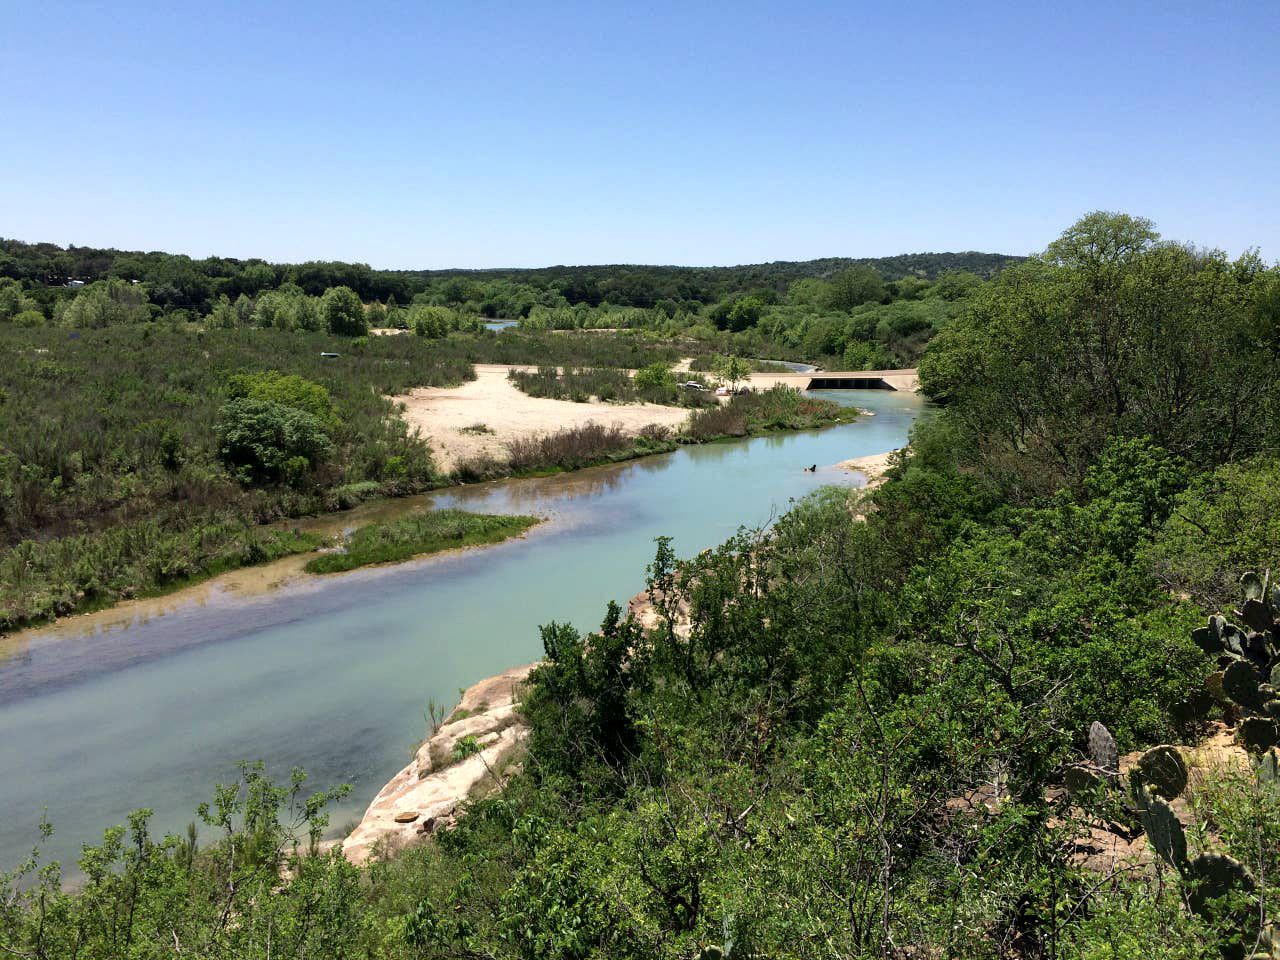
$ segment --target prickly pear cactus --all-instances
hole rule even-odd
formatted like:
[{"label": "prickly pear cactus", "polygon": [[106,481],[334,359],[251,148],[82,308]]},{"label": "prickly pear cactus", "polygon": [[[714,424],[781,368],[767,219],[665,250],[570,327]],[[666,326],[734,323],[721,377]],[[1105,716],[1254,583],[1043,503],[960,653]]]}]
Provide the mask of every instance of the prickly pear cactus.
[{"label": "prickly pear cactus", "polygon": [[1156,797],[1136,780],[1131,784],[1136,811],[1151,844],[1158,856],[1180,873],[1184,872],[1187,866],[1186,841],[1183,826],[1168,803]]},{"label": "prickly pear cactus", "polygon": [[1246,602],[1253,600],[1262,600],[1265,590],[1263,581],[1256,572],[1246,572],[1241,578],[1240,583],[1242,592]]},{"label": "prickly pear cactus", "polygon": [[1151,792],[1166,800],[1172,800],[1179,796],[1187,786],[1187,767],[1180,753],[1176,747],[1167,744],[1154,747],[1143,753],[1136,767],[1138,776]]},{"label": "prickly pear cactus", "polygon": [[1192,641],[1208,656],[1215,657],[1222,653],[1224,648],[1221,639],[1212,627],[1202,627],[1192,631]]},{"label": "prickly pear cactus", "polygon": [[1258,676],[1254,668],[1248,661],[1236,660],[1229,664],[1223,674],[1223,692],[1228,699],[1246,711],[1255,712],[1261,709],[1262,705]]},{"label": "prickly pear cactus", "polygon": [[1280,751],[1275,746],[1266,751],[1256,769],[1256,774],[1259,784],[1273,786],[1280,785]]},{"label": "prickly pear cactus", "polygon": [[1237,738],[1242,746],[1251,753],[1260,753],[1280,743],[1280,732],[1277,728],[1277,721],[1269,717],[1249,717],[1242,721],[1237,731]]},{"label": "prickly pear cactus", "polygon": [[1116,743],[1110,731],[1100,722],[1094,721],[1091,725],[1089,733],[1089,749],[1093,763],[1103,774],[1114,778],[1118,776],[1119,770],[1118,761],[1119,757]]},{"label": "prickly pear cactus", "polygon": [[1188,904],[1195,913],[1206,918],[1211,917],[1210,902],[1238,892],[1246,893],[1255,889],[1255,883],[1243,865],[1232,857],[1222,854],[1204,854],[1189,863],[1186,875],[1190,888],[1188,895]]}]

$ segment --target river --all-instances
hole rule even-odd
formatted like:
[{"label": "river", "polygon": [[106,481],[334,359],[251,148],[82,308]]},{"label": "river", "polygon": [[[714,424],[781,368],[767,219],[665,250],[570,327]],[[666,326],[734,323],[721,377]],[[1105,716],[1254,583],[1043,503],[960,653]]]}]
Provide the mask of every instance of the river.
[{"label": "river", "polygon": [[[46,853],[69,863],[81,846],[137,807],[152,807],[157,831],[181,830],[218,781],[229,782],[240,759],[263,759],[278,777],[301,765],[315,786],[352,783],[352,794],[332,816],[335,826],[357,818],[385,781],[403,766],[424,733],[428,699],[451,707],[461,687],[541,654],[538,626],[554,619],[590,629],[598,625],[609,598],[624,603],[641,589],[657,535],[672,535],[676,552],[687,556],[786,510],[788,503],[826,483],[853,483],[852,474],[820,466],[900,447],[925,405],[916,395],[887,391],[827,391],[814,393],[871,410],[874,415],[840,427],[679,449],[671,454],[549,478],[507,481],[457,488],[414,500],[481,511],[529,513],[550,518],[526,538],[475,550],[325,578],[305,578],[259,595],[204,590],[198,602],[175,602],[155,616],[78,617],[8,642],[0,670],[0,869],[11,869],[31,849],[43,809],[56,829]],[[408,509],[416,504],[397,501],[370,510]]]}]

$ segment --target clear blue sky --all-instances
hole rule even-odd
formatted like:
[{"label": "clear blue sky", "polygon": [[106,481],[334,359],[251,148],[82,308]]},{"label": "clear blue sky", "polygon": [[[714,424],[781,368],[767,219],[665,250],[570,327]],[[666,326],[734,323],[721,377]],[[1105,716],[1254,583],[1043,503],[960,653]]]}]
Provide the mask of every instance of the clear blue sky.
[{"label": "clear blue sky", "polygon": [[720,264],[963,249],[1020,253],[1041,249],[1077,216],[1099,207],[1149,216],[1167,237],[1237,252],[1254,245],[1271,261],[1280,255],[1280,2],[1266,2],[770,3],[269,3],[70,3],[0,0],[0,235],[22,239],[279,260],[346,259],[388,268],[621,262]]}]

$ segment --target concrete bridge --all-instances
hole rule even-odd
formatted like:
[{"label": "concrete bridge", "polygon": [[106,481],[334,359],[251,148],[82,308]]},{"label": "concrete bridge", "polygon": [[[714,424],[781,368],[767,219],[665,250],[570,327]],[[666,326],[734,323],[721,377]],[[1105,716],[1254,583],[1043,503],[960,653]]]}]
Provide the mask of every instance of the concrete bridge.
[{"label": "concrete bridge", "polygon": [[783,374],[777,373],[753,373],[749,381],[752,386],[759,388],[767,388],[777,383],[785,384],[802,390],[817,389],[869,389],[900,390],[912,392],[918,390],[919,384],[916,368],[910,369],[849,371],[829,371],[821,370],[808,373]]}]

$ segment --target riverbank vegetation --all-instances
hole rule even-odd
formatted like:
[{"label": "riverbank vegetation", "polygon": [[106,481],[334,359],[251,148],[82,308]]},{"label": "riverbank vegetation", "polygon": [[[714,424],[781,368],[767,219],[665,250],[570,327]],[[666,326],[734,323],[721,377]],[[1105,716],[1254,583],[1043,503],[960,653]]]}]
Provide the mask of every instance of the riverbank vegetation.
[{"label": "riverbank vegetation", "polygon": [[238,565],[280,556],[288,537],[255,529],[263,522],[345,507],[374,496],[403,494],[427,489],[438,480],[427,443],[408,432],[387,396],[416,386],[457,384],[474,375],[470,362],[408,337],[353,341],[321,334],[257,330],[196,330],[149,324],[86,330],[0,326],[0,565],[5,571],[0,630],[172,585]]},{"label": "riverbank vegetation", "polygon": [[391,563],[446,550],[500,542],[523,533],[541,520],[532,516],[479,514],[455,509],[441,509],[428,511],[390,521],[370,523],[360,527],[349,537],[338,551],[325,553],[308,561],[304,568],[308,573],[325,574],[345,571],[372,564]]},{"label": "riverbank vegetation", "polygon": [[856,412],[826,400],[809,397],[787,386],[779,384],[767,389],[732,395],[725,404],[694,411],[685,430],[685,436],[696,442],[732,437],[742,437],[782,430],[812,429],[855,418]]},{"label": "riverbank vegetation", "polygon": [[[627,370],[544,366],[534,371],[512,370],[507,377],[522,391],[530,396],[586,402],[593,398],[601,402],[644,402],[676,406],[707,407],[715,405],[717,401],[705,377],[693,374],[677,379],[666,364],[659,362],[644,366],[632,376]],[[697,383],[701,389],[688,387],[687,383]]]},{"label": "riverbank vegetation", "polygon": [[0,942],[14,955],[266,955],[424,957],[711,957],[1234,958],[1271,956],[1280,937],[1275,726],[1269,683],[1280,614],[1276,473],[1280,457],[1280,272],[1250,255],[1238,259],[1160,241],[1146,220],[1098,213],[1080,220],[1043,254],[986,281],[925,350],[920,377],[941,408],[914,431],[910,452],[876,491],[825,490],[797,504],[775,523],[683,561],[661,540],[648,572],[652,627],[608,604],[594,633],[551,622],[540,630],[545,654],[522,703],[530,728],[527,756],[450,828],[358,871],[335,853],[311,853],[327,795],[318,793],[292,831],[280,819],[300,787],[270,788],[251,768],[238,790],[223,789],[190,837],[150,838],[142,816],[83,856],[88,883],[74,894],[34,863],[0,888]]}]

